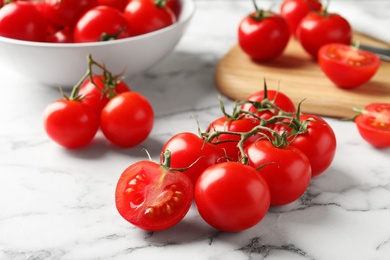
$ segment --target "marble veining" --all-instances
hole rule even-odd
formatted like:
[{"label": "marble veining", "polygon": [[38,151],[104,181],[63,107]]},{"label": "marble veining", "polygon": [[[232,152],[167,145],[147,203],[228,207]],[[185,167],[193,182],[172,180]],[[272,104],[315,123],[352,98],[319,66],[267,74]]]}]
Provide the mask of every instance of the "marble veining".
[{"label": "marble veining", "polygon": [[[42,113],[47,104],[60,97],[58,89],[40,85],[4,67],[0,68],[2,99],[0,105],[0,260],[44,260],[49,259],[68,260],[113,259],[184,259],[239,260],[243,259],[334,260],[390,260],[390,149],[376,150],[361,139],[353,123],[330,118],[326,118],[335,131],[338,143],[336,156],[330,168],[312,181],[306,193],[298,200],[286,206],[271,208],[264,219],[254,227],[241,233],[225,233],[216,231],[205,223],[198,214],[194,205],[182,222],[168,230],[157,232],[146,232],[131,225],[120,217],[114,205],[114,189],[120,174],[130,164],[140,160],[148,160],[144,148],[157,160],[162,146],[166,140],[176,133],[186,131],[197,131],[197,120],[203,129],[215,118],[221,116],[213,75],[215,65],[236,41],[236,28],[239,21],[252,7],[250,1],[216,0],[196,0],[197,10],[188,31],[173,53],[148,71],[127,80],[133,89],[142,93],[150,99],[156,113],[155,126],[150,136],[142,145],[129,149],[119,149],[107,143],[100,133],[92,144],[85,149],[72,151],[66,150],[49,141],[42,128]],[[389,7],[388,1],[344,0],[331,2],[333,10],[346,12],[351,15],[370,6],[369,19],[376,20],[383,17],[383,26],[388,22],[387,16],[377,14]],[[279,1],[258,1],[260,5],[277,8]],[[234,106],[230,100],[223,98],[228,112]],[[386,27],[370,23],[379,30]]]}]

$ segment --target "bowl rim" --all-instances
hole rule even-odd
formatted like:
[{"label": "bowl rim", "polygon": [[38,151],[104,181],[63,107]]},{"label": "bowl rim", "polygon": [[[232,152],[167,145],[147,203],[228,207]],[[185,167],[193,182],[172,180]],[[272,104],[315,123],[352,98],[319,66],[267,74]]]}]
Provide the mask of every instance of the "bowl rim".
[{"label": "bowl rim", "polygon": [[19,45],[39,47],[50,48],[76,48],[95,47],[120,44],[122,43],[135,41],[139,39],[146,38],[155,35],[164,33],[166,31],[171,30],[182,25],[186,23],[191,19],[194,14],[195,10],[195,5],[194,0],[180,0],[185,3],[186,7],[189,10],[184,17],[181,15],[177,21],[173,24],[164,28],[144,34],[116,40],[99,42],[72,43],[55,43],[41,42],[27,41],[21,40],[0,36],[0,42],[2,42]]}]

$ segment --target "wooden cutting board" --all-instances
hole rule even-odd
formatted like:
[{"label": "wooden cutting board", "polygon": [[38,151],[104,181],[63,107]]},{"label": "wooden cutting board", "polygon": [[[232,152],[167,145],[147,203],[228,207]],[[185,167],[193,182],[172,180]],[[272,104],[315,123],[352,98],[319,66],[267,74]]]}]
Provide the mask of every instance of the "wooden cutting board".
[{"label": "wooden cutting board", "polygon": [[[354,115],[353,108],[362,108],[367,104],[373,102],[390,102],[390,62],[382,61],[379,69],[375,75],[370,81],[355,89],[349,90],[339,88],[334,85],[323,73],[316,62],[304,51],[298,41],[291,39],[283,55],[272,61],[261,63],[257,63],[251,60],[240,48],[237,44],[223,57],[217,65],[215,71],[215,79],[217,87],[222,94],[233,100],[242,100],[252,93],[263,89],[264,78],[266,80],[268,89],[278,89],[289,96],[296,105],[303,100],[301,107],[303,112],[333,117],[350,117]],[[362,44],[370,44],[376,46],[390,48],[390,45],[383,43],[377,41],[359,34],[355,34],[353,39],[358,41]]]}]

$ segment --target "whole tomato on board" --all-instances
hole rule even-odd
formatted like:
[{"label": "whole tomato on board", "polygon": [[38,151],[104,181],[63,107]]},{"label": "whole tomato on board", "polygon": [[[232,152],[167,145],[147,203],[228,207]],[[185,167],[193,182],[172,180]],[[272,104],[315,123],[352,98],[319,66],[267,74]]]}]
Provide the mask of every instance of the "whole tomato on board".
[{"label": "whole tomato on board", "polygon": [[157,231],[166,229],[176,224],[183,219],[189,210],[192,203],[193,195],[193,187],[189,178],[180,171],[172,170],[166,165],[158,164],[151,161],[139,161],[125,169],[118,180],[115,192],[115,201],[117,210],[123,218],[132,224],[142,229],[150,231]]},{"label": "whole tomato on board", "polygon": [[[241,140],[241,136],[230,132],[240,133],[244,133],[250,131],[255,127],[259,126],[260,122],[258,119],[250,117],[246,117],[234,119],[230,119],[229,117],[223,116],[211,122],[206,131],[209,136],[214,134],[218,132],[223,132],[210,140],[213,144],[214,143],[224,151],[228,159],[234,161],[238,161],[240,157],[240,151],[238,145],[239,141]],[[245,146],[253,142],[262,136],[255,134],[246,139],[243,145]]]},{"label": "whole tomato on board", "polygon": [[238,43],[242,50],[253,59],[259,61],[264,61],[274,59],[282,54],[282,53],[286,47],[290,37],[290,33],[288,25],[285,19],[279,15],[270,11],[266,11],[258,8],[254,2],[254,4],[256,11],[247,16],[239,23],[238,32]]},{"label": "whole tomato on board", "polygon": [[354,119],[356,125],[360,135],[366,141],[373,146],[377,148],[383,148],[390,147],[390,103],[371,103],[364,107],[360,112]]},{"label": "whole tomato on board", "polygon": [[77,96],[73,95],[56,101],[48,105],[45,109],[43,115],[43,125],[46,132],[49,137],[58,144],[67,148],[80,148],[89,144],[96,134],[99,128],[99,117],[94,110],[87,105],[83,104]]},{"label": "whole tomato on board", "polygon": [[284,0],[280,7],[280,12],[281,16],[285,18],[289,26],[291,35],[296,36],[296,31],[298,26],[301,21],[309,12],[313,11],[317,11],[317,12],[321,10],[322,6],[321,2],[318,0]]},{"label": "whole tomato on board", "polygon": [[246,154],[248,158],[249,165],[255,168],[262,167],[257,171],[265,180],[270,190],[271,198],[270,206],[278,206],[285,205],[294,201],[301,197],[307,189],[310,183],[311,177],[311,169],[310,162],[306,155],[298,149],[290,145],[276,146],[270,141],[266,139],[262,139],[253,143],[246,148]]},{"label": "whole tomato on board", "polygon": [[144,34],[164,28],[176,22],[176,17],[172,10],[167,6],[165,0],[131,0],[125,8],[124,13],[129,25],[130,30],[133,36]]},{"label": "whole tomato on board", "polygon": [[292,146],[298,149],[306,155],[310,162],[311,168],[311,176],[314,177],[319,175],[325,171],[332,163],[336,152],[337,141],[333,130],[329,124],[322,118],[316,115],[308,114],[302,114],[291,119],[291,121],[287,120],[283,121],[288,124],[288,126],[280,124],[277,125],[275,130],[279,131],[280,133],[284,132],[288,133],[289,146]]},{"label": "whole tomato on board", "polygon": [[262,220],[268,211],[270,204],[270,192],[267,184],[254,168],[238,162],[225,162],[208,167],[201,175],[196,184],[194,194],[195,203],[201,217],[211,226],[221,231],[228,232],[239,232],[254,226]]},{"label": "whole tomato on board", "polygon": [[106,41],[126,38],[131,36],[131,32],[126,19],[123,13],[117,9],[113,7],[105,6],[98,6],[90,9],[82,15],[76,24],[74,28],[74,33],[73,38],[75,43],[90,42]]},{"label": "whole tomato on board", "polygon": [[46,30],[48,25],[46,18],[42,15],[38,9],[35,4],[28,2],[22,2],[18,1],[7,4],[0,9],[0,36],[15,39],[29,41],[33,41],[40,42],[45,41],[46,34]]},{"label": "whole tomato on board", "polygon": [[345,18],[338,14],[333,13],[329,13],[325,8],[320,12],[311,12],[306,16],[302,19],[297,29],[297,37],[304,50],[309,54],[315,59],[317,59],[319,49],[326,44],[331,43],[338,43],[350,45],[352,40],[352,29],[350,24]]},{"label": "whole tomato on board", "polygon": [[[187,132],[179,133],[171,137],[164,145],[162,149],[162,154],[168,151],[171,153],[170,166],[173,168],[186,168],[188,169],[181,171],[190,178],[194,186],[201,173],[208,167],[222,161],[225,156],[224,151],[219,147],[213,144],[204,141],[204,139],[193,133]],[[161,163],[163,159],[161,156]]]},{"label": "whole tomato on board", "polygon": [[318,53],[318,63],[321,69],[330,80],[339,87],[349,89],[359,87],[371,79],[379,69],[381,61],[377,55],[369,51],[361,50],[356,47],[344,44],[329,43],[321,47]]},{"label": "whole tomato on board", "polygon": [[112,143],[117,146],[126,148],[135,146],[143,142],[149,135],[152,130],[154,122],[154,111],[149,101],[142,95],[136,92],[129,91],[127,92],[121,93],[112,98],[104,107],[101,113],[100,124],[101,129],[105,137]]},{"label": "whole tomato on board", "polygon": [[81,16],[89,9],[98,5],[98,0],[44,0],[44,4],[40,7],[45,17],[47,17],[49,21],[53,26],[62,27],[73,27]]}]

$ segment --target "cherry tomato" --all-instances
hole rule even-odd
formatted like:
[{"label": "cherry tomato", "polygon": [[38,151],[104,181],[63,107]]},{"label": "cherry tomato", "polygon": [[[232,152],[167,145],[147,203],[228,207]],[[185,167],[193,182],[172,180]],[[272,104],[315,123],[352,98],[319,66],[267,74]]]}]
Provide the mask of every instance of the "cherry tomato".
[{"label": "cherry tomato", "polygon": [[178,19],[180,15],[181,11],[182,5],[180,0],[167,0],[166,4],[168,8],[169,7],[172,10],[175,15],[176,18]]},{"label": "cherry tomato", "polygon": [[193,187],[189,178],[184,174],[178,171],[174,171],[154,162],[148,161],[139,161],[124,170],[118,181],[115,192],[115,199],[117,210],[123,218],[132,224],[142,229],[150,231],[157,231],[169,228],[182,220],[189,210],[193,199]]},{"label": "cherry tomato", "polygon": [[348,21],[340,15],[332,13],[328,13],[325,9],[320,12],[311,12],[306,16],[302,19],[297,29],[297,37],[300,43],[306,52],[311,55],[315,59],[317,59],[319,49],[324,45],[330,43],[338,43],[345,44],[349,45],[352,40],[352,29]]},{"label": "cherry tomato", "polygon": [[20,1],[7,4],[0,9],[0,36],[21,40],[30,41],[41,42],[45,41],[46,33],[46,29],[48,25],[47,20],[42,15],[35,5],[29,2],[18,2]]},{"label": "cherry tomato", "polygon": [[153,127],[154,121],[154,114],[152,106],[144,96],[138,93],[129,91],[119,94],[110,100],[102,110],[100,122],[101,129],[105,137],[114,144],[120,147],[132,147],[137,145],[144,141],[149,135]]},{"label": "cherry tomato", "polygon": [[47,33],[46,38],[46,42],[57,43],[73,43],[73,32],[72,28],[66,27],[66,28],[57,29],[53,28],[50,28]]},{"label": "cherry tomato", "polygon": [[363,139],[375,147],[380,148],[390,147],[390,103],[371,103],[365,107],[363,111],[355,118],[355,122],[359,132]]},{"label": "cherry tomato", "polygon": [[124,11],[124,9],[130,0],[97,0],[99,5],[109,6],[117,9],[122,12]]},{"label": "cherry tomato", "polygon": [[253,167],[236,162],[225,162],[208,167],[201,175],[196,183],[194,195],[195,202],[200,215],[211,226],[221,231],[228,232],[239,232],[254,226],[262,220],[268,211],[270,204],[270,192],[266,183]]},{"label": "cherry tomato", "polygon": [[52,103],[44,109],[43,120],[44,128],[49,137],[58,144],[67,148],[79,148],[88,145],[94,137],[99,127],[99,117],[91,108],[78,100],[62,99],[63,100],[58,100]]},{"label": "cherry tomato", "polygon": [[78,94],[84,98],[80,101],[92,107],[100,116],[101,112],[110,99],[121,93],[130,91],[129,86],[123,81],[119,80],[115,78],[107,77],[104,75],[95,75],[92,77],[93,83],[89,77],[81,84]]},{"label": "cherry tomato", "polygon": [[[216,132],[229,132],[244,133],[249,131],[260,124],[259,120],[255,118],[250,117],[246,117],[238,119],[229,119],[228,117],[222,116],[212,122],[209,126],[206,131],[208,134],[212,134]],[[238,143],[241,139],[241,136],[236,134],[230,133],[222,133],[213,139],[212,142],[225,151],[226,155],[230,160],[234,161],[238,161],[240,157],[240,151],[238,147]],[[248,144],[257,140],[260,136],[256,134],[244,141],[244,146],[248,145]]]},{"label": "cherry tomato", "polygon": [[[251,101],[256,103],[245,103],[241,105],[241,110],[246,111],[253,113],[260,118],[265,119],[270,119],[272,116],[280,114],[278,108],[284,112],[292,113],[296,111],[295,105],[289,97],[285,94],[279,91],[273,90],[262,90],[254,93],[250,95],[246,98],[247,101]],[[271,106],[267,103],[263,101],[266,100],[273,104]]]},{"label": "cherry tomato", "polygon": [[193,133],[187,132],[183,132],[173,136],[163,145],[162,152],[170,151],[171,155],[171,160],[170,164],[172,168],[189,168],[183,171],[191,180],[194,186],[200,174],[208,167],[217,163],[223,159],[225,155],[222,149],[215,145],[206,142],[200,137]]},{"label": "cherry tomato", "polygon": [[176,18],[174,13],[170,8],[166,6],[166,0],[153,1],[155,0],[131,0],[124,10],[124,14],[129,24],[130,29],[133,35],[139,35],[147,33],[158,30],[171,25],[176,22]]},{"label": "cherry tomato", "polygon": [[309,159],[311,167],[312,177],[318,176],[326,170],[331,164],[335,156],[337,143],[334,132],[330,125],[322,118],[318,116],[309,114],[303,114],[299,116],[299,122],[295,131],[291,132],[291,128],[287,130],[283,125],[279,125],[278,131],[286,131],[290,132],[290,136],[288,140],[291,146],[295,147],[304,153]]},{"label": "cherry tomato", "polygon": [[73,27],[81,16],[88,10],[93,7],[97,6],[98,3],[97,0],[44,0],[44,4],[41,8],[43,13],[49,20],[52,25],[59,27]]},{"label": "cherry tomato", "polygon": [[298,26],[301,21],[309,12],[314,11],[320,11],[322,7],[321,2],[317,0],[284,0],[280,7],[280,12],[281,16],[285,18],[289,26],[291,35],[296,36],[296,31]]},{"label": "cherry tomato", "polygon": [[380,66],[380,58],[374,53],[358,49],[349,45],[330,43],[332,44],[327,44],[321,47],[318,54],[318,62],[320,67],[324,73],[333,83],[342,88],[346,88],[348,89],[355,88],[369,81],[375,74]]},{"label": "cherry tomato", "polygon": [[122,12],[112,7],[106,6],[98,6],[88,10],[79,20],[75,26],[74,31],[74,42],[78,43],[85,42],[90,42],[105,41],[126,38],[132,36],[126,19]]},{"label": "cherry tomato", "polygon": [[266,181],[270,190],[271,198],[271,206],[276,206],[285,205],[294,201],[301,197],[306,190],[311,180],[311,169],[310,162],[306,155],[295,147],[289,145],[285,146],[277,147],[268,140],[263,139],[249,145],[245,150],[249,160],[249,165],[255,168],[262,167],[257,171]]},{"label": "cherry tomato", "polygon": [[238,30],[238,43],[242,50],[253,59],[259,61],[271,60],[281,55],[286,47],[290,37],[289,27],[285,19],[279,15],[268,11],[258,10],[247,16],[240,22]]}]

